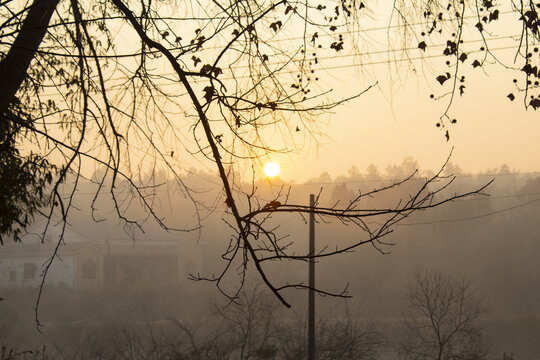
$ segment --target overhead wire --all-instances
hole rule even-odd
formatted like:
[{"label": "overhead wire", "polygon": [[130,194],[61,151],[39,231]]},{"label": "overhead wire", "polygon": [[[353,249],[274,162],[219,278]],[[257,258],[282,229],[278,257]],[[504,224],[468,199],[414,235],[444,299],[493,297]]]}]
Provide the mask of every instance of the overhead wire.
[{"label": "overhead wire", "polygon": [[395,224],[398,226],[407,226],[426,225],[430,225],[444,223],[448,223],[468,221],[475,220],[499,214],[505,212],[528,206],[539,201],[540,201],[540,197],[520,204],[493,211],[479,215],[460,218],[452,219],[445,219],[425,222],[421,222],[407,223],[402,222]]},{"label": "overhead wire", "polygon": [[[383,26],[367,28],[361,28],[344,31],[338,31],[330,33],[324,33],[317,36],[322,37],[337,37],[350,34],[355,34],[366,33],[376,31],[389,30],[395,28],[401,28],[405,25],[386,25],[388,26]],[[137,57],[143,55],[149,55],[161,53],[159,50],[148,50],[143,53],[139,52],[120,54],[96,55],[97,58],[114,58]],[[305,39],[301,36],[294,36],[296,37],[274,38],[266,41],[267,43],[272,44],[289,41]],[[61,53],[51,52],[44,50],[38,50],[37,52],[54,56],[71,57],[77,57],[78,55],[67,53]],[[170,51],[184,50],[185,46],[175,46],[166,49]],[[407,27],[426,25],[428,22],[419,22],[417,23],[408,23]],[[204,48],[204,50],[220,49],[223,47],[215,45],[213,46]],[[164,17],[163,20],[185,20],[184,18]],[[505,11],[499,13],[499,16],[506,14],[514,14],[514,11]],[[468,16],[463,19],[475,19],[477,16]],[[11,45],[11,43],[5,42],[0,42],[0,45]],[[447,22],[452,21],[451,19],[444,19],[439,22]],[[484,41],[482,39],[470,40],[472,42]],[[64,22],[63,24],[54,24],[49,27],[53,27],[65,24]],[[110,19],[120,19],[123,17],[110,17]],[[91,23],[97,19],[86,20]],[[446,44],[438,44],[437,46],[446,46]],[[401,51],[407,49],[396,49],[396,51]],[[502,38],[511,37],[509,36],[504,36]],[[373,52],[374,53],[378,53],[381,51]],[[519,36],[519,34],[511,36]],[[373,54],[368,52],[365,54]]]},{"label": "overhead wire", "polygon": [[[398,24],[396,25],[391,25],[371,27],[342,31],[335,31],[331,33],[326,33],[319,36],[329,36],[352,34],[388,30],[399,28],[403,28],[403,24]],[[206,18],[188,17],[147,17],[145,18],[151,20],[176,21],[184,21],[205,20],[207,21],[228,19],[230,17],[225,16],[221,17]],[[125,18],[121,16],[113,16],[111,17],[104,17],[85,20],[87,22],[95,22],[101,20],[121,20]],[[268,42],[279,42],[304,39],[304,36],[295,36],[293,37],[273,39]],[[425,22],[407,23],[407,27],[411,27],[425,25],[431,26],[432,22],[426,21]],[[73,24],[75,23],[74,21],[71,22],[55,23],[49,27],[54,27]],[[515,14],[516,12],[512,10],[498,12],[499,16],[511,14]],[[465,20],[473,19],[477,19],[477,15],[464,16]],[[443,19],[437,21],[442,22],[450,22],[455,20],[453,19]],[[321,25],[322,28],[325,25]],[[328,25],[329,28],[332,25]],[[170,49],[174,50],[175,48]]]},{"label": "overhead wire", "polygon": [[[359,68],[365,66],[388,64],[394,64],[404,62],[410,62],[419,60],[439,58],[447,57],[447,55],[441,54],[435,54],[433,55],[426,55],[396,59],[389,59],[356,63],[328,66],[321,68],[321,70],[330,70],[350,68]],[[510,46],[505,46],[489,48],[491,52],[514,49],[518,49],[520,45],[512,45]],[[389,51],[373,51],[355,55],[346,55],[343,57],[349,57],[368,56],[376,54],[388,53]],[[219,80],[233,80],[251,78],[250,74],[226,77],[220,77]],[[179,82],[176,82],[170,77],[169,82],[161,84],[155,84],[158,86],[177,86]],[[125,77],[110,78],[106,81],[126,81]],[[279,74],[291,74],[296,73],[296,71],[289,70],[285,71],[280,71]],[[509,39],[515,37],[515,35],[511,35],[507,36],[501,37],[493,40]],[[400,50],[391,51],[389,52],[393,52],[414,50],[418,48],[404,48]],[[168,76],[174,76],[174,73],[166,73],[161,75],[164,80]],[[483,50],[473,50],[468,52],[469,54],[483,52]],[[44,96],[52,96],[57,95],[54,93],[43,93]],[[446,46],[443,43],[432,46],[437,47]],[[323,59],[336,59],[336,57],[329,57],[320,58]],[[52,88],[57,88],[53,85],[49,86],[45,85],[45,87]],[[468,42],[479,42],[483,40],[472,40]],[[248,66],[240,66],[237,68],[248,68]],[[274,63],[275,65],[279,65],[279,63]],[[489,43],[491,40],[487,39]]]},{"label": "overhead wire", "polygon": [[[349,184],[371,182],[396,182],[401,181],[404,179],[396,178],[379,178],[375,179],[368,179],[346,180],[339,180],[323,182],[308,182],[300,184],[293,184],[296,186],[323,185],[328,184],[333,184],[337,185],[342,184]],[[452,177],[461,178],[487,177],[492,178],[502,176],[512,176],[533,175],[540,176],[540,172],[536,171],[531,171],[529,172],[523,172],[501,173],[495,173],[465,174],[461,174],[455,175]]]}]

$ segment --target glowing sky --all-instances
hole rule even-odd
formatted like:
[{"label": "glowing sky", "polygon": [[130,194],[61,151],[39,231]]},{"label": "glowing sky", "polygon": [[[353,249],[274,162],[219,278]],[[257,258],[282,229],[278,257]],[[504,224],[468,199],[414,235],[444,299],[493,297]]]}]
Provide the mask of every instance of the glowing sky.
[{"label": "glowing sky", "polygon": [[[417,160],[421,168],[435,170],[439,168],[454,146],[452,162],[469,172],[485,171],[506,164],[513,170],[527,172],[540,170],[540,123],[539,114],[531,109],[525,111],[522,97],[510,102],[505,96],[513,90],[512,81],[520,72],[502,71],[495,66],[488,66],[485,74],[479,72],[468,81],[466,92],[462,98],[457,98],[453,105],[452,112],[459,122],[450,127],[450,141],[446,141],[443,131],[435,126],[448,103],[446,98],[436,101],[430,99],[428,95],[439,90],[435,81],[427,84],[425,80],[411,78],[399,89],[389,90],[390,82],[383,77],[379,77],[379,86],[328,115],[327,139],[323,141],[319,149],[311,149],[310,154],[292,155],[287,159],[280,157],[283,178],[303,181],[327,172],[333,176],[346,173],[350,167],[357,166],[362,174],[370,163],[376,163],[381,171],[390,164],[399,164],[405,157],[410,156]],[[350,76],[346,79],[349,86],[355,81]],[[386,66],[379,66],[379,71]]]},{"label": "glowing sky", "polygon": [[[449,113],[459,121],[450,127],[450,141],[446,141],[443,130],[435,126],[448,104],[449,97],[431,101],[430,94],[438,96],[449,90],[435,82],[435,76],[453,69],[444,66],[445,58],[413,60],[431,54],[441,54],[443,48],[420,50],[416,48],[417,38],[407,44],[412,48],[407,58],[413,62],[355,66],[364,61],[375,63],[387,61],[390,56],[380,49],[388,49],[387,19],[373,19],[373,23],[363,23],[363,29],[380,29],[376,31],[361,31],[357,46],[361,49],[353,49],[349,40],[340,54],[326,53],[327,60],[322,61],[317,74],[320,78],[321,93],[332,89],[329,99],[337,100],[356,94],[375,84],[371,90],[354,100],[320,116],[316,122],[323,135],[318,144],[308,141],[304,144],[299,140],[295,150],[286,154],[273,154],[255,161],[262,177],[262,166],[269,161],[277,161],[281,168],[280,178],[290,181],[302,182],[327,172],[333,177],[344,174],[354,165],[363,173],[369,164],[375,163],[383,174],[386,166],[401,163],[404,158],[411,157],[418,161],[421,170],[438,170],[454,146],[452,161],[467,172],[485,171],[506,164],[513,170],[527,172],[540,171],[540,143],[537,139],[540,133],[540,114],[532,110],[525,111],[522,94],[516,93],[516,101],[510,102],[505,96],[515,90],[512,80],[517,77],[523,79],[520,70],[503,70],[500,65],[487,63],[481,68],[473,70],[470,61],[463,64],[461,69],[467,77],[464,97],[456,97]],[[215,165],[202,156],[195,159],[187,152],[173,146],[178,139],[162,139],[167,154],[175,154],[180,169],[199,168],[215,173]],[[509,13],[498,28],[490,28],[491,36],[496,40],[488,40],[494,49],[518,44],[507,36],[519,33],[514,13]],[[120,40],[119,52],[129,53],[136,42],[127,40],[134,35],[123,22],[117,35]],[[478,31],[472,26],[472,32],[465,35],[470,56],[480,47]],[[179,133],[186,137],[181,143],[190,144],[190,121],[184,123],[181,118]],[[251,174],[253,161],[236,159],[241,173]],[[494,52],[512,66],[513,50]],[[390,3],[377,5],[377,15],[390,13],[383,8]],[[139,151],[142,158],[146,156],[145,147],[132,146],[132,151]],[[349,57],[354,51],[371,54],[366,57]],[[198,146],[187,145],[192,153],[198,151]],[[300,139],[306,135],[304,130],[296,135]],[[171,73],[169,67],[165,66],[163,72]],[[401,43],[396,42],[393,48],[399,48]],[[293,37],[295,29],[288,29]]]},{"label": "glowing sky", "polygon": [[[540,171],[540,113],[531,109],[525,110],[523,93],[518,90],[512,79],[518,79],[518,86],[522,87],[526,77],[520,70],[524,61],[519,56],[514,64],[519,35],[521,30],[517,15],[503,4],[500,21],[490,24],[488,42],[490,50],[506,65],[515,69],[505,69],[488,55],[483,67],[473,68],[472,59],[483,59],[483,40],[474,25],[463,32],[463,50],[469,54],[469,61],[460,64],[460,75],[466,75],[464,97],[456,96],[448,114],[458,122],[449,127],[450,139],[447,143],[444,135],[446,130],[435,126],[448,105],[449,96],[436,100],[430,99],[430,95],[440,96],[449,91],[448,82],[444,87],[438,84],[435,77],[448,71],[453,74],[455,59],[441,57],[443,47],[433,48],[438,41],[433,39],[425,52],[417,49],[418,39],[411,39],[407,46],[411,49],[407,56],[401,56],[402,61],[365,66],[366,62],[378,63],[387,61],[392,55],[384,52],[389,48],[388,35],[384,26],[388,20],[375,20],[370,27],[383,30],[361,33],[369,47],[361,50],[372,55],[356,61],[346,57],[328,64],[330,70],[319,76],[328,81],[328,87],[342,98],[363,90],[377,82],[377,86],[353,101],[336,109],[333,113],[321,117],[326,136],[317,147],[302,148],[300,153],[272,158],[281,163],[281,178],[301,182],[327,172],[334,177],[345,173],[354,165],[363,173],[369,164],[375,163],[382,173],[386,166],[401,163],[404,158],[409,156],[417,160],[422,170],[438,170],[454,147],[451,161],[467,172],[478,172],[498,168],[505,163],[512,170],[523,172]],[[517,96],[512,103],[506,96],[512,92]],[[362,66],[341,65],[360,62]],[[400,40],[389,47],[399,48]],[[434,58],[419,60],[423,55]],[[446,60],[451,60],[451,66],[444,65]],[[446,45],[444,36],[438,42]],[[340,69],[331,69],[336,63]]]}]

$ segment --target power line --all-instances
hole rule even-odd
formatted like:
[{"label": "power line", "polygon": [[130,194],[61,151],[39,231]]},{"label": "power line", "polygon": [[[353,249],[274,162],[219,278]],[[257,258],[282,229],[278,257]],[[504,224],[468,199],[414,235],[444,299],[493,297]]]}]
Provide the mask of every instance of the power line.
[{"label": "power line", "polygon": [[[434,55],[425,55],[417,57],[410,57],[398,59],[391,59],[367,62],[363,62],[358,64],[350,64],[330,66],[320,68],[323,70],[331,70],[349,68],[358,68],[365,66],[387,64],[395,64],[403,62],[410,62],[418,60],[430,59],[448,57],[447,55],[441,54]],[[492,52],[513,49],[518,49],[520,45],[513,45],[511,46],[507,46],[488,49]],[[234,80],[251,78],[251,75],[241,75],[239,76],[218,78],[220,80]],[[156,86],[178,86],[179,82],[173,82],[172,78],[169,83],[160,84],[156,84]],[[120,81],[118,80],[126,81],[128,78],[113,78],[106,81]],[[360,54],[365,55],[380,53],[395,52],[393,51],[381,51],[377,52]],[[292,74],[296,71],[280,71],[279,74]],[[164,78],[167,76],[174,76],[177,74],[169,73],[160,75]],[[42,96],[55,96],[55,93],[43,93]],[[468,52],[469,54],[474,53],[483,52],[483,50],[475,50]],[[348,55],[344,57],[358,56],[360,55]],[[54,88],[57,86],[51,85],[45,87],[50,87]],[[401,51],[411,50],[412,48],[407,49],[402,49]],[[336,59],[335,58],[328,57],[328,59]]]},{"label": "power line", "polygon": [[[341,65],[325,67],[324,70],[330,70],[344,68],[350,68],[359,67],[367,65],[392,64],[391,63],[407,62],[415,60],[419,60],[435,58],[446,57],[448,56],[441,54],[439,55],[429,55],[417,57],[408,58],[400,59],[392,59],[377,61],[369,62],[358,64],[353,64]],[[517,49],[519,46],[504,46],[506,47],[492,48],[488,49],[491,51],[495,51],[513,49]],[[476,51],[470,51],[469,53],[481,52],[481,50]]]},{"label": "power line", "polygon": [[[431,26],[431,22],[427,21],[421,22],[401,24],[362,28],[344,31],[337,31],[330,33],[324,33],[320,36],[332,37],[342,35],[356,34],[370,32],[386,30],[407,27],[421,26],[422,25]],[[201,21],[224,20],[231,18],[228,16],[207,18],[197,17],[150,17],[146,16],[144,20],[183,21]],[[305,36],[294,36],[296,37],[280,38],[273,38],[266,43],[275,43],[296,40],[303,40]],[[109,17],[104,17],[82,20],[86,22],[94,22],[102,20],[122,20],[125,18],[121,16],[111,16]],[[76,22],[72,21],[73,22],[56,23],[49,26],[50,27],[55,27],[73,24]],[[499,19],[501,15],[514,14],[518,12],[511,10],[499,12]],[[473,19],[477,19],[478,15],[471,15],[469,16],[465,16],[462,18],[466,20]],[[443,19],[438,22],[451,22],[455,19]],[[174,47],[169,50],[178,50],[182,47]],[[219,48],[217,47],[209,47],[208,49]],[[326,25],[319,25],[322,28]],[[329,29],[332,25],[328,25]]]},{"label": "power line", "polygon": [[[401,181],[404,179],[396,178],[379,178],[375,179],[368,179],[346,180],[343,181],[339,180],[323,182],[310,182],[299,184],[294,184],[294,186],[326,185],[332,185],[360,183],[389,182],[396,182]],[[536,171],[529,172],[500,173],[476,174],[462,174],[452,176],[458,178],[489,177],[512,176],[533,175],[540,176],[540,172]],[[417,179],[422,179],[420,178],[414,178]]]},{"label": "power line", "polygon": [[437,224],[441,223],[445,223],[460,222],[474,220],[495,215],[498,214],[509,211],[528,206],[539,201],[540,201],[540,198],[537,198],[530,201],[498,210],[483,214],[464,218],[450,219],[426,222],[406,223],[398,223],[395,225],[402,226],[427,225]]},{"label": "power line", "polygon": [[[352,30],[328,33],[324,33],[319,36],[330,37],[337,37],[345,35],[365,33],[370,32],[397,28],[410,27],[424,25],[429,25],[428,22],[420,22],[416,23],[408,23],[405,25],[392,25],[367,28],[360,28]],[[149,50],[143,53],[139,52],[122,54],[100,55],[95,56],[98,58],[117,58],[136,57],[144,54],[149,55],[161,53],[159,50]],[[281,38],[273,38],[264,42],[269,44],[297,40],[302,40],[306,38],[303,36],[295,36],[297,37]],[[58,53],[37,49],[38,53],[46,54],[56,56],[77,58],[79,55],[68,53]],[[199,18],[186,18],[164,17],[162,18],[151,18],[149,19],[167,20],[172,21],[176,20],[180,21],[195,20]],[[166,49],[170,51],[182,50],[194,46],[191,45],[187,46],[174,46]],[[97,18],[83,21],[90,22],[105,19],[123,19],[123,17],[105,17],[103,18]],[[206,47],[204,50],[220,49],[223,47],[215,45],[217,46]],[[515,11],[509,10],[510,11],[500,12],[499,15],[510,14],[515,14]],[[480,39],[476,40],[469,40],[463,42],[475,42],[484,41],[484,39]],[[472,16],[467,16],[463,19],[477,19],[476,15]],[[11,43],[5,42],[0,42],[0,45],[12,45]],[[439,22],[449,22],[454,20],[448,19],[444,19]],[[49,27],[56,27],[64,24],[54,24]],[[520,33],[519,35],[500,37],[502,38],[520,36]],[[434,45],[437,46],[447,46],[444,44]],[[396,51],[402,51],[406,49],[396,49]],[[209,20],[213,20],[216,18],[208,19]],[[365,54],[370,54],[369,52]]]},{"label": "power line", "polygon": [[[415,50],[419,50],[417,46],[402,48],[398,48],[391,50],[381,50],[361,52],[357,54],[340,55],[339,58],[344,58],[360,56],[369,56],[377,54],[393,53],[397,53]],[[159,50],[148,50],[150,51],[120,54],[99,55],[93,56],[87,55],[91,58],[105,59],[126,58],[137,57],[143,55],[151,55],[158,54]],[[493,37],[483,39],[463,40],[461,44],[479,43],[490,42],[498,40],[513,39],[522,35],[520,34],[513,35],[509,35]],[[78,58],[80,55],[69,53],[61,53],[38,49],[36,52],[41,54],[61,57]],[[432,48],[447,47],[447,43],[438,43],[427,46],[427,48]],[[316,58],[319,60],[335,59],[337,56],[325,56]],[[284,62],[269,62],[266,64],[270,66],[275,65],[279,66],[284,64]],[[250,65],[240,65],[235,67],[235,69],[244,68],[250,68]],[[169,51],[180,50],[183,48],[169,48]],[[296,62],[306,61],[305,59],[292,60]],[[0,41],[0,45],[9,44]],[[108,79],[111,80],[120,80],[124,78],[118,78],[116,79]],[[176,75],[173,73],[163,74],[166,75]],[[448,55],[441,54],[441,56],[446,56]],[[217,49],[222,47],[216,47]]]}]

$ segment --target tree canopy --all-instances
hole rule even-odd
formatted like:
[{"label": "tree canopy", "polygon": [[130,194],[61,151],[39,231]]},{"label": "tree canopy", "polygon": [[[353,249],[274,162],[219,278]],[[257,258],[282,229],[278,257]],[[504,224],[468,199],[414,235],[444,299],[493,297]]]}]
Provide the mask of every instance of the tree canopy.
[{"label": "tree canopy", "polygon": [[[234,234],[223,257],[229,261],[222,274],[202,279],[220,283],[226,273],[237,270],[242,279],[250,263],[278,298],[286,304],[281,292],[288,288],[307,287],[302,284],[274,285],[262,266],[276,260],[303,260],[348,252],[363,244],[371,244],[384,251],[384,237],[391,232],[393,225],[418,210],[424,210],[460,197],[480,193],[483,188],[466,193],[447,196],[442,193],[453,179],[442,172],[418,182],[417,174],[369,193],[361,193],[346,204],[311,207],[288,203],[286,188],[270,201],[258,197],[255,185],[250,190],[240,185],[239,174],[258,166],[273,153],[300,150],[324,132],[316,117],[367,92],[376,82],[367,82],[359,92],[343,98],[333,93],[332,70],[341,57],[355,56],[360,62],[371,54],[368,30],[383,22],[388,35],[388,54],[410,61],[409,71],[416,72],[416,62],[433,58],[444,61],[442,73],[436,68],[426,79],[440,86],[440,93],[430,96],[443,104],[440,118],[434,121],[448,140],[453,123],[452,105],[458,97],[467,95],[467,72],[483,70],[490,61],[518,74],[507,99],[523,98],[525,107],[538,108],[538,5],[531,2],[500,4],[485,0],[438,2],[397,1],[387,8],[380,4],[353,0],[311,2],[283,1],[205,1],[201,2],[102,0],[92,2],[47,0],[24,2],[11,0],[0,2],[0,139],[2,202],[4,206],[0,234],[17,238],[38,212],[50,223],[55,215],[66,223],[80,177],[90,178],[99,186],[90,205],[93,209],[98,198],[111,197],[116,214],[129,229],[143,228],[141,222],[128,216],[132,197],[166,230],[197,231],[205,211],[217,208],[198,203],[196,190],[183,184],[183,174],[193,164],[216,167],[223,190],[221,201]],[[358,226],[363,235],[350,245],[314,254],[290,252],[290,245],[264,224],[276,213],[313,214],[321,221],[328,217]],[[164,222],[155,208],[154,182],[145,175],[164,170],[174,179],[180,191],[193,202],[194,223],[183,227]],[[383,209],[363,208],[363,200],[410,181],[415,185],[410,195]],[[505,17],[521,31],[505,35],[514,54],[510,63],[504,62],[491,45],[497,25]],[[8,190],[15,178],[19,193]],[[235,292],[226,294],[234,300]]]}]

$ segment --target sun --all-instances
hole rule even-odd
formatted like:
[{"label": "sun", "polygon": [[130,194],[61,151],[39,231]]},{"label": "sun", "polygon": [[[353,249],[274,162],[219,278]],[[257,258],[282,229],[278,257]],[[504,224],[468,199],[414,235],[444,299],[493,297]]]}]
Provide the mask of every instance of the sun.
[{"label": "sun", "polygon": [[264,168],[264,172],[266,176],[271,178],[276,176],[279,175],[280,171],[280,169],[279,165],[275,162],[269,162],[265,164]]}]

